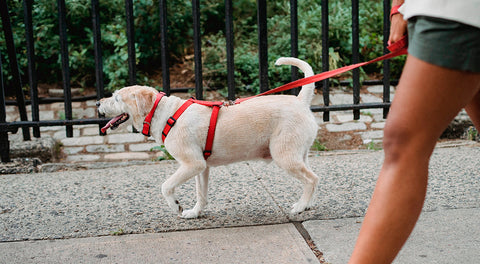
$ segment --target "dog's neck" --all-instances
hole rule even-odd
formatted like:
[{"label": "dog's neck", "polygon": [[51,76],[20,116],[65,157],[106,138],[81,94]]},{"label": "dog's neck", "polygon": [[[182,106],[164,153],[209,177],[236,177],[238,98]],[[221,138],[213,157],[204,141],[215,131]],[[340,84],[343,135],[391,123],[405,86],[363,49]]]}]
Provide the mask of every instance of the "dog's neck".
[{"label": "dog's neck", "polygon": [[[155,138],[157,142],[164,143],[161,140],[161,134],[164,127],[169,117],[173,115],[178,108],[186,101],[176,96],[164,96],[157,106],[153,116],[155,117],[151,119],[150,131],[150,135]],[[135,124],[139,126],[137,127],[143,128],[143,120],[146,118],[144,117],[140,124]]]}]

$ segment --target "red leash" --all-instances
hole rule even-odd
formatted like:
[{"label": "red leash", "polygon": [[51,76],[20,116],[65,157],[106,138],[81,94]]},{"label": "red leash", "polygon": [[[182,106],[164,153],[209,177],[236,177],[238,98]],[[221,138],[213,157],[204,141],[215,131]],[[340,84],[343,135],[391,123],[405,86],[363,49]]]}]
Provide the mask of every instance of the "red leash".
[{"label": "red leash", "polygon": [[376,62],[384,60],[389,59],[402,55],[407,54],[407,50],[408,42],[407,36],[404,36],[402,39],[387,47],[391,52],[390,53],[369,61],[355,64],[347,66],[315,75],[305,78],[294,81],[278,87],[274,89],[261,93],[257,95],[245,98],[240,98],[235,101],[235,103],[240,103],[246,100],[256,97],[271,94],[288,90],[308,84],[320,81],[354,69],[360,67]]}]

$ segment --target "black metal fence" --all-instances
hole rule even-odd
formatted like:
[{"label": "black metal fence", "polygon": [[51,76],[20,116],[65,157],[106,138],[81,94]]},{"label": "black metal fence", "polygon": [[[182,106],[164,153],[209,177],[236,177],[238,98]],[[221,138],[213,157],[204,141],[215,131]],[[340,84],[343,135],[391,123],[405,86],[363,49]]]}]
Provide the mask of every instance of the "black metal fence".
[{"label": "black metal fence", "polygon": [[[72,102],[103,98],[105,94],[104,88],[99,9],[99,0],[91,0],[91,9],[96,76],[96,96],[76,98],[72,97],[70,83],[70,75],[68,49],[65,0],[57,0],[61,59],[64,97],[60,98],[45,98],[39,100],[36,79],[34,40],[32,24],[32,16],[33,0],[23,0],[25,32],[28,63],[28,70],[30,93],[30,100],[26,100],[23,92],[12,31],[9,9],[6,0],[0,0],[0,12],[9,61],[9,68],[13,79],[16,101],[5,101],[5,89],[0,57],[0,152],[2,162],[9,162],[9,146],[8,133],[16,133],[21,127],[24,140],[30,140],[30,126],[34,137],[40,137],[40,126],[66,126],[66,137],[73,137],[73,125],[99,124],[101,126],[108,121],[103,118],[81,119],[72,119]],[[323,117],[324,121],[329,121],[330,111],[353,110],[354,120],[360,119],[360,109],[383,108],[385,118],[390,105],[390,66],[389,61],[385,61],[383,65],[384,79],[370,84],[384,83],[383,103],[360,103],[360,78],[358,69],[353,70],[353,103],[346,105],[329,105],[329,81],[325,80],[315,84],[317,88],[322,90],[324,105],[311,106],[313,112],[324,112]],[[267,0],[257,0],[258,43],[260,92],[269,90],[268,83]],[[235,100],[234,74],[233,15],[232,0],[225,0],[225,23],[227,59],[228,99]],[[192,11],[194,35],[195,93],[198,99],[203,99],[200,21],[200,15],[199,0],[192,0]],[[171,93],[168,55],[169,51],[167,44],[167,0],[158,0],[159,9],[161,41],[159,47],[161,51],[161,62],[163,78],[163,89],[168,95]],[[134,31],[133,0],[125,0],[126,23],[127,27],[129,80],[130,85],[136,84],[136,62]],[[328,49],[329,45],[328,0],[322,0],[322,67],[325,71],[329,69],[329,58]],[[64,102],[65,112],[65,120],[39,120],[39,104],[52,102]],[[352,0],[352,63],[359,63],[359,0]],[[298,29],[297,0],[290,0],[291,36],[291,57],[298,57]],[[6,122],[6,104],[13,104],[18,107],[21,121],[11,122]],[[386,48],[389,31],[390,0],[384,0],[384,44]],[[27,103],[31,105],[32,116],[29,122],[26,107]],[[297,79],[297,70],[292,68],[292,80]],[[384,53],[389,53],[385,47]]]}]

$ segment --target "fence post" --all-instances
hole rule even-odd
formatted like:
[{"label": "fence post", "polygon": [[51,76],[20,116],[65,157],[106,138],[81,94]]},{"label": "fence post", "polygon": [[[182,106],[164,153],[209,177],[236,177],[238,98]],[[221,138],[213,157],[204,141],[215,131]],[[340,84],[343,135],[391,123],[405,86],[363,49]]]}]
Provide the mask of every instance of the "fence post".
[{"label": "fence post", "polygon": [[258,34],[259,60],[259,64],[260,92],[264,92],[269,90],[268,85],[268,50],[267,27],[267,4],[266,0],[257,0],[257,14]]},{"label": "fence post", "polygon": [[[61,52],[62,75],[63,81],[64,98],[65,116],[65,120],[72,120],[72,109],[71,98],[70,75],[69,62],[68,43],[66,29],[66,11],[65,0],[58,0],[58,9],[59,29]],[[73,125],[66,125],[66,137],[73,137]]]},{"label": "fence post", "polygon": [[[291,27],[290,32],[291,38],[290,42],[291,48],[291,57],[298,58],[298,4],[297,0],[290,0],[290,25]],[[291,80],[294,81],[298,79],[298,68],[294,66],[291,66]],[[298,88],[294,88],[291,92],[293,95],[297,95],[299,93],[299,89]]]},{"label": "fence post", "polygon": [[[33,0],[23,0],[24,18],[26,39],[28,66],[29,83],[31,99],[32,121],[39,121],[39,104],[37,82],[36,66],[35,57],[34,42],[33,33],[32,14],[32,10]],[[40,131],[39,127],[33,127],[33,133],[34,137],[39,138],[40,136]]]},{"label": "fence post", "polygon": [[[390,32],[390,0],[384,0],[383,31],[383,38],[384,54],[390,53],[387,48],[388,44],[388,40]],[[390,69],[391,71],[390,64],[390,60],[385,60],[383,63],[383,103],[390,103]],[[388,113],[389,111],[389,107],[385,107],[383,110],[383,118],[387,118]]]},{"label": "fence post", "polygon": [[[9,147],[8,132],[6,131],[0,130],[0,151],[1,161],[4,162],[10,162],[9,151]],[[0,115],[0,123],[6,123],[6,110],[5,99],[4,86],[3,77],[2,66],[1,55],[0,57],[0,110],[1,108]]]},{"label": "fence post", "polygon": [[100,21],[99,14],[99,0],[91,0],[92,14],[93,38],[94,45],[95,67],[96,86],[97,100],[101,99],[105,96],[104,92],[103,73],[103,62],[102,58],[101,39]]},{"label": "fence post", "polygon": [[[95,69],[96,91],[96,97],[97,101],[104,97],[105,97],[104,87],[103,70],[103,64],[101,44],[101,32],[100,28],[99,5],[99,0],[91,0],[91,7],[93,34],[94,53],[95,61]],[[106,124],[99,124],[98,129],[99,127],[99,135],[105,135],[105,133],[102,133],[101,128]]]},{"label": "fence post", "polygon": [[202,100],[203,98],[203,87],[202,68],[201,47],[201,43],[200,20],[200,5],[199,0],[192,0],[193,28],[194,26],[194,49],[195,71],[195,95],[197,99]]},{"label": "fence post", "polygon": [[[21,121],[28,121],[25,102],[24,93],[23,93],[21,80],[17,58],[16,53],[10,19],[8,6],[5,0],[0,0],[0,12],[5,39],[6,44],[7,48],[9,61],[13,79],[17,104],[19,111]],[[30,133],[28,128],[24,127],[22,128],[23,136],[24,140],[30,140]]]},{"label": "fence post", "polygon": [[169,63],[168,56],[167,33],[167,7],[166,0],[160,0],[159,4],[160,8],[160,29],[161,39],[160,43],[161,51],[161,55],[162,77],[163,90],[169,97],[170,93],[170,82]]},{"label": "fence post", "polygon": [[[329,29],[329,15],[328,0],[322,0],[321,4],[322,20],[322,72],[325,72],[329,70],[329,35],[328,37]],[[322,87],[324,105],[329,107],[329,78],[322,81],[323,86]],[[330,111],[324,111],[323,116],[323,121],[328,122],[330,119]]]},{"label": "fence post", "polygon": [[[359,0],[352,0],[352,64],[359,63]],[[358,68],[352,70],[353,76],[352,75],[353,87],[353,104],[360,104],[360,72]],[[360,117],[360,110],[354,108],[353,112],[354,120],[358,120]]]},{"label": "fence post", "polygon": [[129,76],[129,85],[136,85],[136,63],[135,40],[134,26],[133,9],[133,4],[132,0],[125,0],[126,16],[126,27],[128,44],[128,54]]},{"label": "fence post", "polygon": [[227,59],[227,72],[228,100],[235,100],[235,94],[234,63],[234,53],[233,22],[233,9],[232,0],[225,0],[225,23]]}]

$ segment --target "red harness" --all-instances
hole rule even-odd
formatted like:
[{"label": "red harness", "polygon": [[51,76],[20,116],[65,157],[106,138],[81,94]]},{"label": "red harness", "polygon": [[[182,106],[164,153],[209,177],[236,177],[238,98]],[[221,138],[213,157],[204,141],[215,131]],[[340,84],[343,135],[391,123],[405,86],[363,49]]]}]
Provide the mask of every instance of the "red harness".
[{"label": "red harness", "polygon": [[[193,99],[189,99],[168,119],[162,133],[162,141],[166,142],[165,141],[168,134],[178,119],[190,105],[194,104],[194,103],[212,107],[212,112],[208,131],[207,136],[205,148],[203,152],[204,158],[207,159],[211,155],[216,126],[220,107],[223,105],[223,102],[216,102],[202,101]],[[156,108],[159,102],[165,94],[162,92],[157,94],[156,100],[152,109],[145,119],[143,128],[142,132],[145,136],[149,136],[150,123]]]},{"label": "red harness", "polygon": [[[407,54],[407,37],[405,36],[401,40],[389,46],[390,53],[377,58],[370,61],[347,66],[337,69],[294,81],[263,93],[250,97],[238,99],[234,102],[237,104],[254,97],[265,95],[287,90],[305,85],[311,83],[323,80],[337,75],[344,72],[372,63],[402,55]],[[211,107],[213,108],[210,120],[205,149],[203,153],[206,160],[211,155],[217,120],[220,107],[223,105],[223,102],[216,102],[202,101],[193,99],[189,99],[168,119],[166,124],[162,133],[162,140],[165,141],[167,135],[178,119],[189,106],[195,103]],[[151,120],[158,104],[165,93],[162,92],[158,93],[153,107],[145,119],[142,133],[146,136],[150,136],[149,132]]]},{"label": "red harness", "polygon": [[167,121],[162,134],[162,139],[164,142],[168,134],[171,129],[175,124],[178,119],[190,105],[195,103],[214,108],[212,110],[209,127],[207,135],[206,144],[203,153],[205,160],[211,155],[216,126],[220,107],[223,105],[223,102],[213,102],[196,100],[192,98],[186,101]]}]

